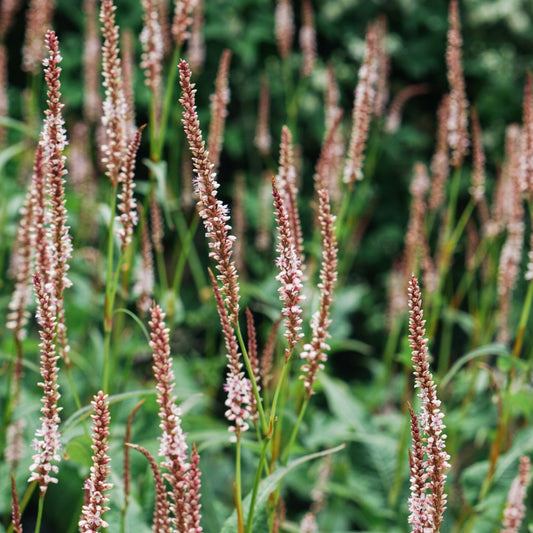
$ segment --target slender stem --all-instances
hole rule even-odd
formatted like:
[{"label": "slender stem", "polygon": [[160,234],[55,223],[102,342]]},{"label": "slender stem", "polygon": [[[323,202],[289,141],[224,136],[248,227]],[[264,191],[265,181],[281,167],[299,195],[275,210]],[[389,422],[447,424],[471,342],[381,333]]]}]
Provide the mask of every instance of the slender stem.
[{"label": "slender stem", "polygon": [[272,429],[271,424],[268,424],[262,403],[254,373],[250,361],[238,322],[234,326],[245,363],[249,378],[252,384],[253,391],[256,401],[264,437],[270,436]]},{"label": "slender stem", "polygon": [[443,329],[441,339],[441,347],[439,355],[438,370],[439,376],[443,376],[449,368],[450,357],[451,355],[452,328],[452,324],[451,320],[445,318],[443,321]]},{"label": "slender stem", "polygon": [[165,262],[164,256],[162,250],[157,250],[155,256],[156,254],[156,261],[159,279],[162,286],[163,292],[167,292],[168,288],[168,279]]},{"label": "slender stem", "polygon": [[236,460],[235,469],[236,471],[235,488],[236,507],[238,520],[238,533],[244,533],[244,522],[242,502],[242,493],[241,470],[241,438],[240,433],[237,438],[236,449]]},{"label": "slender stem", "polygon": [[156,96],[152,89],[150,92],[151,96],[150,109],[149,115],[150,131],[150,137],[149,141],[150,147],[150,153],[152,161],[156,162],[159,161],[160,155],[157,151],[158,149],[158,145],[162,145],[162,143],[158,143],[157,138],[157,117]]},{"label": "slender stem", "polygon": [[290,359],[284,363],[281,374],[276,387],[274,395],[272,404],[270,417],[272,422],[274,422],[276,418],[277,405],[278,403],[280,392],[283,388],[286,380],[289,368],[289,363]]},{"label": "slender stem", "polygon": [[526,328],[531,309],[531,307],[533,300],[533,280],[530,280],[528,284],[528,288],[525,301],[523,305],[516,339],[514,345],[512,353],[513,357],[518,358],[521,352]]},{"label": "slender stem", "polygon": [[114,230],[116,199],[116,192],[117,186],[112,186],[110,205],[110,218],[107,253],[107,271],[105,297],[104,312],[104,333],[105,337],[104,344],[104,352],[103,369],[102,388],[105,394],[108,392],[109,382],[110,349],[114,299],[112,295],[113,268],[114,252]]},{"label": "slender stem", "polygon": [[41,493],[39,499],[38,506],[38,510],[34,532],[35,533],[39,533],[41,525],[43,513],[44,505],[44,498],[46,493]]},{"label": "slender stem", "polygon": [[[188,252],[186,256],[189,262],[191,268],[191,272],[198,292],[200,292],[203,288],[207,286],[207,281],[204,274],[204,268],[199,258],[196,248],[193,246],[189,246]],[[192,224],[189,230],[182,212],[179,209],[176,213],[175,220],[179,238],[182,243],[185,243],[189,237],[188,236],[189,231],[192,231]],[[191,241],[194,235],[194,233],[190,237]],[[194,216],[198,219],[198,214]]]},{"label": "slender stem", "polygon": [[160,119],[160,124],[157,148],[153,153],[157,157],[156,161],[160,159],[163,149],[171,106],[174,88],[176,83],[178,68],[177,70],[177,65],[180,53],[180,47],[175,47],[168,76]]},{"label": "slender stem", "polygon": [[382,372],[378,382],[378,390],[382,390],[391,377],[394,361],[394,357],[403,323],[402,318],[398,316],[393,318],[393,320],[385,348],[383,358]]},{"label": "slender stem", "polygon": [[270,441],[266,438],[263,442],[261,449],[260,458],[256,472],[248,514],[247,520],[246,533],[252,533],[252,529],[253,517],[255,509],[255,504],[257,499],[257,495],[261,478],[261,473],[266,456],[266,452]]},{"label": "slender stem", "polygon": [[189,256],[192,241],[197,230],[199,222],[199,218],[197,214],[195,214],[194,218],[190,225],[186,235],[185,240],[182,244],[181,250],[175,270],[172,286],[172,293],[177,293],[180,287],[186,262]]},{"label": "slender stem", "polygon": [[290,456],[291,451],[296,439],[301,423],[303,420],[307,407],[309,403],[309,398],[307,395],[305,399],[302,403],[299,412],[298,418],[293,428],[289,441],[287,445],[284,449],[282,457],[282,465],[286,465]]}]

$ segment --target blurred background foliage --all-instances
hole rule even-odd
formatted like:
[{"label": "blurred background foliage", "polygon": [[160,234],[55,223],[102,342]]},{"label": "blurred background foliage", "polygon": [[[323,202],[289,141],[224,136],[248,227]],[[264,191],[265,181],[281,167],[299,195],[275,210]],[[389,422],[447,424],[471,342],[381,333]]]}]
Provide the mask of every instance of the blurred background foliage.
[{"label": "blurred background foliage", "polygon": [[[371,130],[372,178],[367,190],[368,220],[353,263],[336,298],[332,331],[332,354],[303,431],[301,452],[347,442],[346,450],[334,457],[327,489],[329,504],[320,516],[321,531],[406,531],[408,486],[406,448],[398,445],[408,440],[407,417],[397,407],[406,390],[401,372],[380,391],[369,378],[374,375],[386,344],[386,283],[393,264],[403,250],[413,164],[417,161],[429,162],[435,146],[436,109],[448,87],[445,58],[448,4],[445,0],[323,0],[314,2],[319,59],[299,98],[293,135],[300,152],[302,218],[307,237],[311,237],[313,173],[324,131],[323,105],[327,63],[333,65],[340,86],[344,129],[349,132],[354,89],[363,54],[366,25],[381,15],[387,16],[391,98],[409,84],[428,83],[428,92],[407,102],[400,129],[393,134],[382,134],[382,124],[374,123]],[[232,203],[236,176],[243,175],[246,183],[245,209],[250,241],[256,228],[258,197],[264,171],[276,172],[277,147],[282,125],[288,122],[281,65],[274,36],[274,0],[205,0],[206,59],[201,71],[193,73],[204,132],[209,120],[209,101],[221,52],[228,47],[233,53],[230,72],[231,97],[220,170],[221,196]],[[478,108],[487,156],[487,188],[490,195],[503,159],[505,126],[521,119],[522,94],[527,70],[533,68],[533,8],[530,0],[463,0],[460,4],[463,38],[463,56],[468,100]],[[186,272],[173,334],[180,398],[192,398],[183,422],[192,440],[200,442],[203,471],[213,477],[203,487],[205,531],[219,531],[232,506],[232,465],[228,458],[221,381],[223,369],[216,314],[210,295],[195,292],[191,271]],[[496,406],[486,395],[492,386],[486,373],[456,374],[453,386],[442,390],[448,418],[452,463],[457,460],[450,476],[450,506],[456,519],[445,520],[442,532],[461,531],[468,512],[482,517],[472,531],[482,533],[497,530],[505,495],[516,470],[518,455],[533,451],[531,427],[523,432],[499,463],[493,493],[478,505],[478,493],[488,468],[488,444],[493,437]],[[54,22],[64,59],[62,80],[67,130],[82,117],[83,88],[82,57],[85,19],[80,0],[58,0]],[[278,305],[273,273],[273,253],[260,254],[251,249],[246,253],[247,275],[243,300],[258,312],[258,327],[263,338]],[[25,13],[21,10],[8,34],[10,107],[13,118],[24,118],[27,78],[20,68]],[[48,504],[57,508],[50,530],[67,531],[73,527],[61,513],[65,495],[74,491],[87,463],[87,443],[75,440],[69,449],[74,462],[61,474],[60,489],[51,488]],[[75,290],[67,297],[70,324],[87,321],[87,302],[95,300],[93,272],[79,256],[72,268]],[[254,144],[261,75],[269,79],[271,98],[272,159],[262,159]],[[292,473],[287,498],[294,516],[301,516],[309,506],[309,487],[317,480],[319,463]],[[184,146],[177,95],[165,153],[170,168],[168,180],[177,180]],[[122,348],[132,359],[135,378],[142,383],[150,373],[149,351],[137,333]],[[82,369],[88,356],[100,365],[101,338],[97,332],[100,317],[88,319],[95,327],[85,329],[77,347],[86,346],[83,356],[72,356]],[[135,427],[136,441],[154,450],[156,407],[151,396]],[[117,23],[139,36],[142,22],[140,1],[117,0]],[[151,505],[150,477],[143,459],[135,456],[133,467],[141,498],[135,502],[149,516]],[[147,122],[149,96],[139,67],[135,83],[137,124]],[[9,215],[13,220],[24,195],[18,179],[4,186],[10,199]],[[516,398],[515,412],[526,427],[531,415],[531,399]],[[290,61],[295,80],[302,61],[295,41]],[[460,341],[464,326],[458,328],[452,362],[467,352]],[[131,399],[113,413],[116,420],[124,420],[135,402]],[[98,386],[88,375],[81,394],[85,397]],[[9,253],[14,226],[1,244],[4,257]],[[5,517],[9,506],[9,496],[4,486],[0,506]],[[81,199],[69,198],[69,210],[84,210]],[[198,231],[196,246],[206,258],[203,235]],[[139,164],[138,181],[147,180],[147,168]],[[39,409],[35,390],[25,401]],[[250,452],[243,460],[253,466],[256,457]],[[111,451],[119,465],[120,443]],[[399,349],[407,362],[406,340]],[[301,13],[294,1],[297,28]],[[140,43],[136,40],[136,58],[140,62]],[[4,341],[3,351],[10,352],[9,340]],[[10,142],[16,142],[18,133],[10,133]],[[466,184],[461,193],[464,201],[468,193]],[[68,387],[62,388],[68,406]],[[7,302],[9,290],[1,296]]]}]

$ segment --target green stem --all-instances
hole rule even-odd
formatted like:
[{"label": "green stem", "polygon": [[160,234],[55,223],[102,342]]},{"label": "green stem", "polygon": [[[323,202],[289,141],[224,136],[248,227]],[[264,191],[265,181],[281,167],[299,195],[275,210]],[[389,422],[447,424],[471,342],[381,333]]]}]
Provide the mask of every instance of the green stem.
[{"label": "green stem", "polygon": [[271,410],[270,418],[272,423],[274,423],[276,418],[277,405],[278,403],[280,393],[284,386],[287,376],[289,368],[289,361],[286,361],[283,366],[281,374],[276,387],[273,399]]},{"label": "green stem", "polygon": [[176,267],[172,285],[172,291],[175,295],[181,286],[181,283],[185,266],[190,252],[192,241],[197,230],[199,222],[199,216],[196,214],[188,229],[185,240],[182,244],[181,253],[180,253]]},{"label": "green stem", "polygon": [[44,498],[46,493],[41,493],[39,498],[38,509],[35,528],[33,533],[39,533],[41,525],[43,513],[44,505]]},{"label": "green stem", "polygon": [[107,270],[105,296],[104,311],[104,333],[105,337],[104,344],[103,376],[102,381],[102,389],[104,393],[108,393],[109,382],[110,348],[112,325],[114,299],[112,293],[113,271],[114,249],[114,229],[117,185],[112,187],[110,205],[110,219],[107,252]]},{"label": "green stem", "polygon": [[398,344],[400,333],[402,329],[403,323],[402,317],[398,316],[398,317],[393,318],[393,322],[388,336],[383,358],[383,368],[378,383],[378,390],[383,390],[385,385],[390,379],[392,373],[394,361],[394,357]]},{"label": "green stem", "polygon": [[452,329],[452,322],[448,319],[444,319],[443,328],[441,339],[441,347],[439,355],[438,370],[438,375],[443,377],[449,368],[450,357],[451,355]]},{"label": "green stem", "polygon": [[[207,281],[204,274],[204,269],[198,255],[196,248],[189,245],[188,252],[185,257],[188,259],[191,271],[197,290],[200,294],[203,288],[207,286]],[[189,232],[192,231],[194,223],[188,228],[182,212],[179,209],[176,214],[175,220],[179,238],[181,243],[185,243],[188,238],[193,239],[194,233],[189,237]],[[194,218],[198,218],[197,213]],[[196,221],[196,226],[199,224]]]},{"label": "green stem", "polygon": [[393,481],[390,487],[388,498],[389,508],[396,509],[401,490],[402,482],[405,470],[405,461],[406,449],[408,446],[408,437],[410,433],[410,425],[406,416],[406,421],[402,428],[402,431],[398,447],[397,460],[397,465]]},{"label": "green stem", "polygon": [[236,461],[235,468],[236,472],[235,489],[236,508],[238,520],[238,533],[244,533],[244,522],[242,500],[242,492],[241,469],[241,440],[240,435],[237,437],[236,452]]},{"label": "green stem", "polygon": [[248,514],[246,530],[246,533],[252,533],[252,529],[253,517],[255,509],[255,504],[257,499],[257,495],[261,478],[261,474],[263,467],[264,462],[265,464],[266,453],[269,443],[269,439],[264,439],[261,449],[260,458],[256,472]]},{"label": "green stem", "polygon": [[289,441],[287,445],[284,449],[282,457],[282,465],[286,465],[290,456],[291,451],[296,439],[299,429],[304,417],[307,407],[309,403],[309,398],[307,395],[305,399],[302,403],[299,412],[298,418],[293,428]]},{"label": "green stem", "polygon": [[174,87],[176,82],[178,69],[176,68],[180,53],[180,47],[175,47],[172,59],[170,66],[170,70],[168,75],[160,121],[159,135],[158,137],[157,148],[154,152],[154,156],[159,160],[161,156],[163,149],[171,106]]},{"label": "green stem", "polygon": [[245,363],[249,378],[252,384],[253,391],[256,401],[264,437],[270,436],[272,429],[270,424],[268,424],[262,403],[254,373],[250,361],[238,322],[234,326]]},{"label": "green stem", "polygon": [[514,358],[518,358],[521,352],[526,328],[533,300],[533,280],[530,280],[528,286],[526,297],[523,305],[516,339],[514,345],[512,354]]}]

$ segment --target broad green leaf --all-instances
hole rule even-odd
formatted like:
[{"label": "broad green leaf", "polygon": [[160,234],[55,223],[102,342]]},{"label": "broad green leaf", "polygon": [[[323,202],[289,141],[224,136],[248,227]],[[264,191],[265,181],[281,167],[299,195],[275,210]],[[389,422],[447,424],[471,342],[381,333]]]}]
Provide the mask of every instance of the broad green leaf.
[{"label": "broad green leaf", "polygon": [[[291,471],[295,468],[309,461],[335,453],[343,449],[344,444],[335,448],[307,455],[289,463],[286,467],[280,468],[266,478],[260,483],[256,501],[252,527],[253,533],[268,533],[268,522],[266,514],[266,508],[270,494],[275,491],[280,481]],[[220,533],[235,533],[237,530],[237,515],[235,510],[232,515],[227,519]],[[251,493],[243,501],[244,517],[245,525],[247,519],[251,498]]]},{"label": "broad green leaf", "polygon": [[359,402],[350,391],[347,384],[337,379],[331,377],[324,373],[319,374],[319,380],[323,388],[328,401],[329,408],[336,416],[340,420],[345,421],[347,426],[361,431],[365,429],[364,421],[365,415],[363,408]]}]

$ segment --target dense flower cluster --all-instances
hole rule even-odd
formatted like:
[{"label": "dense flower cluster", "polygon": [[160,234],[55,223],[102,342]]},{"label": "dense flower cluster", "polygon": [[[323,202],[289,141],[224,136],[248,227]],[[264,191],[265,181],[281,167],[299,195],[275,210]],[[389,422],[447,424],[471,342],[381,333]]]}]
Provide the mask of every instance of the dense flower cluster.
[{"label": "dense flower cluster", "polygon": [[86,480],[83,488],[87,491],[86,502],[83,506],[80,520],[78,524],[80,533],[95,533],[101,528],[105,528],[109,525],[103,518],[104,513],[110,509],[106,504],[109,500],[108,492],[113,486],[107,480],[110,474],[110,459],[107,453],[109,449],[108,443],[110,419],[108,395],[100,391],[93,398],[92,403],[94,412],[91,416],[93,421],[92,440],[92,446],[93,454],[90,475]]},{"label": "dense flower cluster", "polygon": [[190,68],[184,60],[179,63],[180,77],[180,82],[183,92],[180,101],[183,107],[183,117],[182,121],[192,155],[195,174],[194,188],[198,203],[198,209],[206,230],[206,236],[209,240],[210,256],[216,261],[219,274],[217,278],[221,283],[225,301],[228,307],[230,320],[234,324],[237,320],[239,309],[239,291],[238,276],[234,263],[231,258],[234,238],[230,233],[231,227],[228,223],[230,218],[228,207],[217,198],[217,190],[219,186],[202,135],[196,110],[194,85],[190,83],[191,75]]},{"label": "dense flower cluster", "polygon": [[301,320],[302,309],[300,303],[303,298],[302,293],[302,266],[296,243],[292,234],[288,215],[283,200],[274,179],[272,185],[276,219],[278,230],[278,256],[276,262],[279,272],[276,278],[282,284],[279,289],[280,299],[284,304],[282,312],[285,319],[287,346],[285,354],[286,362],[289,358],[296,344],[303,335],[301,331],[302,318]]},{"label": "dense flower cluster", "polygon": [[409,303],[410,317],[409,321],[410,341],[416,388],[420,389],[419,396],[422,403],[421,412],[417,417],[412,416],[413,449],[411,455],[411,496],[409,500],[409,521],[412,525],[412,533],[426,533],[428,527],[432,531],[439,531],[440,526],[446,506],[446,495],[444,491],[445,475],[443,471],[451,467],[448,462],[450,456],[446,453],[443,417],[436,391],[436,386],[429,368],[427,341],[425,334],[421,294],[416,277],[412,275],[409,284]]},{"label": "dense flower cluster", "polygon": [[125,96],[123,82],[121,60],[119,54],[119,29],[115,22],[115,13],[116,7],[112,0],[102,0],[100,15],[104,40],[102,48],[102,65],[103,85],[105,89],[105,98],[103,104],[103,113],[102,122],[105,128],[106,140],[103,149],[104,156],[103,161],[106,167],[106,174],[109,178],[113,187],[118,184],[121,165],[126,149],[126,124],[128,113],[128,107]]},{"label": "dense flower cluster", "polygon": [[43,381],[38,384],[44,391],[41,412],[41,428],[37,430],[36,437],[31,446],[39,452],[33,458],[33,463],[30,467],[31,474],[29,481],[38,481],[42,493],[46,492],[49,483],[57,483],[57,478],[53,476],[59,471],[56,463],[60,461],[61,437],[59,429],[60,420],[59,413],[61,409],[58,405],[60,395],[58,391],[59,387],[57,380],[58,369],[57,364],[58,359],[55,342],[57,325],[56,318],[56,310],[50,294],[46,291],[39,276],[34,275],[34,286],[38,304],[37,313],[37,319],[40,326],[41,376]]},{"label": "dense flower cluster", "polygon": [[337,244],[334,226],[335,217],[331,214],[328,194],[326,189],[322,189],[318,192],[319,200],[319,208],[318,213],[322,239],[322,261],[320,273],[320,282],[317,286],[320,290],[320,305],[311,322],[312,332],[312,338],[311,343],[305,345],[300,357],[306,362],[302,367],[302,376],[308,397],[311,395],[312,389],[318,370],[323,368],[323,364],[327,359],[327,353],[330,348],[326,341],[330,335],[328,329],[331,322],[330,315],[330,309],[333,298],[333,293],[337,279]]}]

